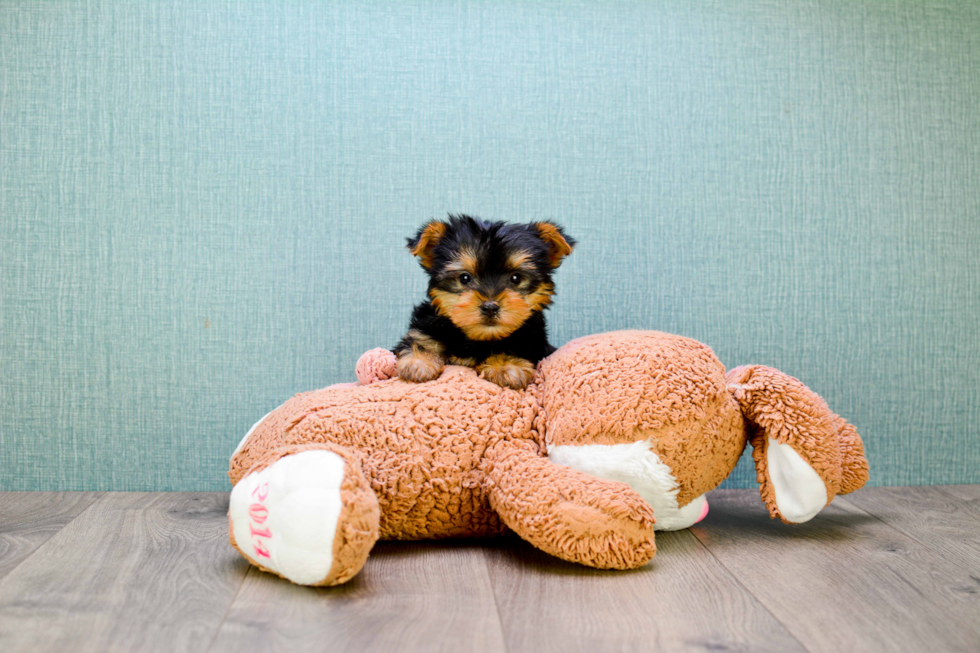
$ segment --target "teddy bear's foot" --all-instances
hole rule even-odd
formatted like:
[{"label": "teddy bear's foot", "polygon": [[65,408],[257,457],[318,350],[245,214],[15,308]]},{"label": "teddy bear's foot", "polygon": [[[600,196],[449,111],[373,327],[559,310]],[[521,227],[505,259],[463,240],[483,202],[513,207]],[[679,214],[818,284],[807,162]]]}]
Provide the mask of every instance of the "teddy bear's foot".
[{"label": "teddy bear's foot", "polygon": [[663,463],[648,440],[625,444],[599,445],[551,446],[547,450],[549,459],[558,464],[570,467],[597,477],[626,483],[644,499],[653,510],[656,520],[654,531],[670,531],[686,529],[703,519],[707,512],[707,500],[703,494],[680,507],[677,500],[679,485],[670,468]]},{"label": "teddy bear's foot", "polygon": [[232,544],[253,564],[301,585],[335,585],[346,581],[360,570],[379,533],[379,506],[356,461],[341,447],[308,446],[291,448],[294,452],[281,452],[256,465],[232,490],[229,511]]},{"label": "teddy bear's foot", "polygon": [[705,495],[701,495],[679,509],[672,515],[670,519],[661,519],[658,517],[657,525],[656,523],[653,530],[673,531],[686,529],[703,520],[708,515],[708,503]]}]

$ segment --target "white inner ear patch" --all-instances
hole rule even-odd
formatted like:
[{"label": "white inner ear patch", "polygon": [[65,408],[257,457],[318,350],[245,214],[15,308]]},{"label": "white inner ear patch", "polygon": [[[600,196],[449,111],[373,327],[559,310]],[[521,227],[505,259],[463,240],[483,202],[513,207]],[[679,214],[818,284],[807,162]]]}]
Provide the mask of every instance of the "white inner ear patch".
[{"label": "white inner ear patch", "polygon": [[649,441],[639,441],[634,443],[611,445],[548,446],[548,457],[554,463],[566,466],[600,478],[626,483],[644,499],[653,509],[656,521],[654,530],[678,530],[687,528],[699,520],[704,510],[705,500],[703,496],[693,500],[683,507],[679,507],[677,502],[678,484],[670,469],[651,448]]},{"label": "white inner ear patch", "polygon": [[777,507],[781,515],[787,520],[794,523],[803,523],[813,518],[827,503],[827,491],[825,485],[815,470],[788,444],[781,444],[769,437],[766,456],[769,478],[773,486]]}]

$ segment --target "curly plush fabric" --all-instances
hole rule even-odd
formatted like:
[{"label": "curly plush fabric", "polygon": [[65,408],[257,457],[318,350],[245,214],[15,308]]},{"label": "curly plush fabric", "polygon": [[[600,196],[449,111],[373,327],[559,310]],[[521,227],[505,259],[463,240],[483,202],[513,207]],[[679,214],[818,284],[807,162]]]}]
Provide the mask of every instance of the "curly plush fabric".
[{"label": "curly plush fabric", "polygon": [[[342,384],[293,397],[261,421],[231,459],[229,475],[233,484],[299,452],[323,449],[343,458],[342,506],[332,552],[308,552],[310,559],[330,572],[310,583],[287,553],[276,553],[278,531],[295,529],[285,514],[247,532],[269,539],[253,551],[238,541],[239,548],[254,564],[302,583],[330,585],[346,581],[361,568],[375,539],[418,539],[496,535],[509,528],[539,548],[563,559],[601,568],[625,569],[644,565],[655,553],[653,505],[669,512],[671,528],[688,527],[706,512],[703,495],[727,478],[751,438],[762,497],[774,518],[806,520],[834,496],[857,489],[866,481],[868,468],[859,434],[800,382],[774,369],[752,365],[727,372],[709,347],[693,340],[658,332],[622,331],[573,340],[541,362],[528,389],[519,392],[482,380],[470,367],[448,366],[437,380],[417,385],[395,378],[393,354],[380,348],[366,353],[357,364],[358,384]],[[231,516],[250,514],[234,492]],[[601,465],[589,464],[594,457],[604,457]],[[636,478],[649,469],[651,478]]]},{"label": "curly plush fabric", "polygon": [[584,337],[566,344],[559,355],[553,355],[539,364],[544,378],[542,408],[547,426],[545,434],[548,445],[619,444],[649,439],[663,463],[672,469],[680,485],[678,501],[681,505],[717,486],[732,471],[744,447],[744,431],[739,406],[727,387],[724,368],[710,348],[695,340],[658,332],[626,331]]},{"label": "curly plush fabric", "polygon": [[504,531],[497,513],[491,509],[486,492],[485,451],[507,436],[537,440],[531,426],[537,409],[532,395],[501,388],[480,379],[472,369],[450,365],[439,379],[420,385],[392,379],[366,385],[342,385],[296,396],[265,418],[233,460],[230,475],[233,485],[268,451],[293,452],[296,447],[317,443],[338,444],[354,452],[381,506],[380,534],[384,539],[423,539],[456,536],[482,536]]}]

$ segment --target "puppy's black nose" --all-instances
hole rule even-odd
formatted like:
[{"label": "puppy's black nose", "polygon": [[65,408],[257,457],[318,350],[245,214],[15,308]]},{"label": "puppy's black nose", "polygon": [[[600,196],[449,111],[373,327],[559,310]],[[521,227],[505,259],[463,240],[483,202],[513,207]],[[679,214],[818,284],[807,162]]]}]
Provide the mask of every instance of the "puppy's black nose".
[{"label": "puppy's black nose", "polygon": [[488,318],[495,318],[499,314],[500,308],[499,304],[495,301],[487,301],[480,304],[480,309],[484,316]]}]

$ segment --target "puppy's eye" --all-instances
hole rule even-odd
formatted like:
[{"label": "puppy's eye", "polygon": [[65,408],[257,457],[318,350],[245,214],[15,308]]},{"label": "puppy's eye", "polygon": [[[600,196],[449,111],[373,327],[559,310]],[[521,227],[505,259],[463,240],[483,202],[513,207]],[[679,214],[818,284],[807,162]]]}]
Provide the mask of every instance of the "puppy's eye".
[{"label": "puppy's eye", "polygon": [[519,274],[514,273],[516,274],[512,274],[510,278],[510,282],[514,285],[519,285],[523,279],[523,277]]},{"label": "puppy's eye", "polygon": [[458,278],[461,284],[468,285],[472,280],[472,276],[467,273],[462,273]]}]

